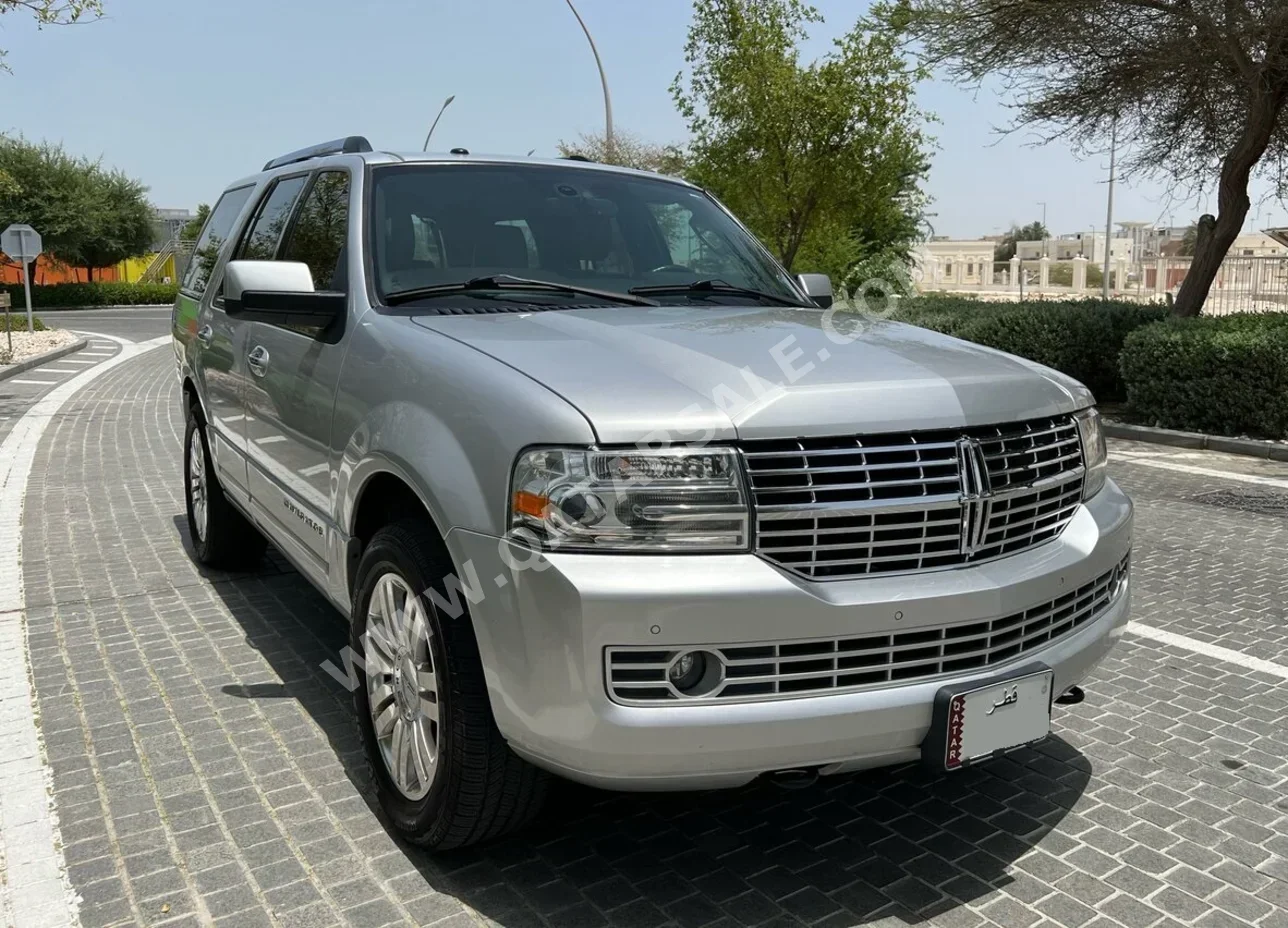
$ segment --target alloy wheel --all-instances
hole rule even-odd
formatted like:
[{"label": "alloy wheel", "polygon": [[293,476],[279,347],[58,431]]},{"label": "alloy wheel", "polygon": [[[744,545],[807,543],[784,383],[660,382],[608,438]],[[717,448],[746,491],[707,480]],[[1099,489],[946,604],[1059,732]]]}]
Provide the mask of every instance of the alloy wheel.
[{"label": "alloy wheel", "polygon": [[199,541],[205,540],[207,530],[208,504],[207,478],[203,445],[199,429],[192,428],[188,452],[188,482],[194,527]]},{"label": "alloy wheel", "polygon": [[406,799],[419,800],[429,792],[437,770],[439,730],[438,686],[430,641],[432,630],[422,603],[399,574],[388,572],[378,578],[371,596],[364,639],[364,658],[368,700],[376,740],[385,766],[395,786]]}]

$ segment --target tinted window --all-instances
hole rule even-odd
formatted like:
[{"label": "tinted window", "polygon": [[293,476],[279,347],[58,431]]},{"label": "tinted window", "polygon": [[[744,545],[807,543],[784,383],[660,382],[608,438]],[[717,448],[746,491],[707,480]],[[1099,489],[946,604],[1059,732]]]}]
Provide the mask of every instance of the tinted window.
[{"label": "tinted window", "polygon": [[182,288],[186,291],[199,295],[204,293],[218,259],[221,247],[231,234],[236,220],[252,192],[254,187],[248,186],[227,191],[216,204],[194,247],[194,252],[184,276]]},{"label": "tinted window", "polygon": [[347,238],[349,191],[349,176],[347,172],[324,172],[318,175],[300,209],[289,238],[281,253],[281,260],[305,262],[310,267],[316,290],[347,290],[341,263]]},{"label": "tinted window", "polygon": [[382,294],[491,275],[504,274],[620,291],[636,286],[681,285],[712,276],[734,285],[799,299],[790,280],[758,243],[705,193],[673,181],[572,166],[534,165],[408,165],[374,168],[371,224],[377,287]]},{"label": "tinted window", "polygon": [[291,214],[292,209],[306,182],[307,176],[285,178],[276,183],[271,192],[260,205],[258,214],[245,237],[237,254],[238,258],[253,260],[272,260],[275,256],[278,245]]}]

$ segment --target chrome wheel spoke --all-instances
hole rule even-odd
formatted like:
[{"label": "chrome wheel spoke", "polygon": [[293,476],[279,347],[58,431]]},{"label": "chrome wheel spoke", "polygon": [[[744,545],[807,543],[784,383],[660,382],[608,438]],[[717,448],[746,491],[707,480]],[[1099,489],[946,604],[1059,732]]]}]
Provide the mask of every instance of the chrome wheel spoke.
[{"label": "chrome wheel spoke", "polygon": [[434,759],[430,749],[428,736],[423,722],[411,726],[413,743],[411,749],[412,758],[419,784],[423,787],[427,787],[431,780],[432,770]]},{"label": "chrome wheel spoke", "polygon": [[382,628],[373,628],[370,623],[364,637],[364,659],[367,665],[367,671],[370,676],[373,672],[387,675],[392,672],[394,659],[393,650],[386,639],[386,634]]},{"label": "chrome wheel spoke", "polygon": [[377,712],[373,705],[373,724],[378,738],[387,738],[395,732],[397,722],[399,717],[396,705],[392,701],[382,710]]},{"label": "chrome wheel spoke", "polygon": [[400,717],[395,720],[392,743],[393,759],[393,776],[396,783],[405,791],[409,791],[411,785],[408,777],[409,723]]},{"label": "chrome wheel spoke", "polygon": [[396,588],[393,582],[383,584],[380,591],[381,595],[380,606],[385,621],[386,627],[392,635],[397,636],[400,630],[400,620],[396,603]]}]

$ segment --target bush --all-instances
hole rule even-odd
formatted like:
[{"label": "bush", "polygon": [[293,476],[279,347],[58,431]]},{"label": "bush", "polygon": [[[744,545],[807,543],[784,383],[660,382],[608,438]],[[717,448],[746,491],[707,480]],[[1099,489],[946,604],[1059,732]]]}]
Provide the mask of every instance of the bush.
[{"label": "bush", "polygon": [[927,296],[904,301],[890,317],[1017,355],[1061,371],[1088,386],[1100,402],[1121,402],[1126,395],[1117,360],[1124,340],[1133,331],[1166,318],[1168,310],[1163,306],[1089,300],[1067,301],[1029,301],[1018,303],[992,303],[966,298]]},{"label": "bush", "polygon": [[[8,316],[8,328],[15,332],[27,331],[27,323],[26,314],[25,310],[11,310]],[[33,331],[43,331],[47,328],[39,317],[33,317]],[[0,333],[6,332],[6,317],[2,309],[0,312]]]},{"label": "bush", "polygon": [[1121,358],[1122,375],[1126,385],[1130,416],[1147,425],[1235,436],[1246,434],[1272,438],[1288,438],[1288,314],[1246,314],[1233,316],[1167,320],[1132,333],[1125,342]]},{"label": "bush", "polygon": [[[69,283],[31,287],[32,303],[34,308],[61,308],[91,306],[134,305],[168,305],[175,301],[177,294],[177,286],[173,284],[155,284],[112,282],[96,282],[92,283]],[[22,284],[0,285],[0,288],[10,293],[13,307],[17,310],[25,306]]]}]

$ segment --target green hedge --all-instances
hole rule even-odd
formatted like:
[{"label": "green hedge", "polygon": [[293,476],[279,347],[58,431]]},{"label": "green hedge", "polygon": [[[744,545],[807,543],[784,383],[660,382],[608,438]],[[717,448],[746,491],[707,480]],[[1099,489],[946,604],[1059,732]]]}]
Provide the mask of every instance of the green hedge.
[{"label": "green hedge", "polygon": [[1245,434],[1273,438],[1288,438],[1288,314],[1245,314],[1236,316],[1175,319],[1141,329],[1127,338],[1121,357],[1122,376],[1126,384],[1130,416],[1146,425],[1235,436]]},{"label": "green hedge", "polygon": [[[156,284],[110,282],[72,283],[31,287],[33,307],[40,308],[127,305],[168,305],[174,303],[177,295],[177,286],[173,284]],[[9,293],[15,311],[25,306],[22,284],[8,284],[0,287]]]},{"label": "green hedge", "polygon": [[1126,395],[1117,360],[1125,338],[1133,331],[1164,319],[1169,311],[1163,306],[1095,300],[994,303],[965,298],[928,296],[904,300],[890,317],[1024,357],[1068,374],[1089,387],[1100,402],[1121,402]]},{"label": "green hedge", "polygon": [[[25,310],[11,310],[9,314],[9,327],[15,332],[27,331],[27,322]],[[33,317],[33,331],[43,331],[47,328],[39,317]],[[6,317],[3,310],[0,310],[0,333],[6,332]]]}]

